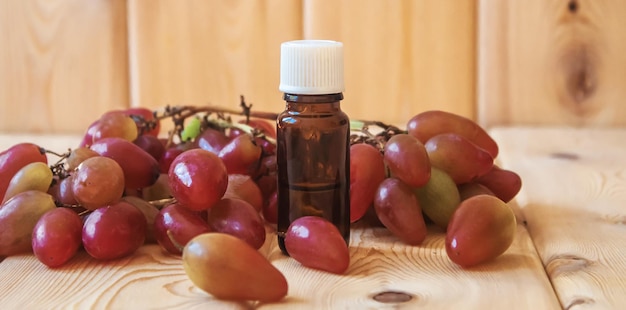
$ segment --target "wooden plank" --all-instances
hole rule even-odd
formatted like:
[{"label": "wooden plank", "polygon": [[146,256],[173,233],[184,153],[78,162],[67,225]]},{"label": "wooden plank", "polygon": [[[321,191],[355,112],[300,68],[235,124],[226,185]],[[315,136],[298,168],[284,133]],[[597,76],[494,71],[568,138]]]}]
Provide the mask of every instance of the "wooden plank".
[{"label": "wooden plank", "polygon": [[346,91],[343,107],[352,118],[375,119],[392,123],[404,123],[413,115],[425,110],[438,109],[450,111],[473,118],[475,111],[475,25],[476,1],[414,1],[410,0],[396,1],[362,1],[304,0],[304,38],[330,39],[344,42]]},{"label": "wooden plank", "polygon": [[580,0],[560,1],[489,1],[483,0],[479,2],[478,105],[480,122],[485,126],[500,125],[531,125],[542,124],[584,126],[626,125],[626,108],[623,104],[626,92],[626,36],[623,31],[623,21],[626,16],[626,2],[609,0],[591,1]]},{"label": "wooden plank", "polygon": [[201,105],[208,104],[232,108],[238,108],[240,94],[244,95],[249,103],[253,103],[257,111],[281,111],[285,106],[278,88],[279,79],[280,42],[301,38],[301,5],[299,1],[264,0],[260,1],[148,1],[128,0],[130,55],[131,95],[133,105],[160,108],[169,105]]},{"label": "wooden plank", "polygon": [[24,1],[0,1],[0,102],[0,132],[82,132],[101,113],[107,110],[127,106],[128,98],[126,16],[126,4],[125,0],[105,1],[101,0],[91,1],[71,0],[58,2],[28,0]]},{"label": "wooden plank", "polygon": [[626,149],[622,146],[626,136],[626,129],[575,129],[553,128],[498,128],[491,132],[501,145],[501,161],[508,168],[518,172],[523,180],[523,189],[517,200],[527,224],[528,230],[563,307],[569,309],[575,306],[598,309],[617,309],[626,304],[626,263],[626,225]]}]

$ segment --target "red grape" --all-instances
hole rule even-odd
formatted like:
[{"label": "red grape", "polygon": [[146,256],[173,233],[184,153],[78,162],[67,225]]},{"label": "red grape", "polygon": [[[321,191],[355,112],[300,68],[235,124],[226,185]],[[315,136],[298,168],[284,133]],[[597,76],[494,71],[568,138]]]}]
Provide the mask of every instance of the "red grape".
[{"label": "red grape", "polygon": [[82,231],[83,222],[77,213],[67,208],[55,208],[45,213],[38,221],[34,228],[32,238],[32,248],[35,255],[39,261],[50,267],[57,267],[64,264],[75,255],[81,245]]},{"label": "red grape", "polygon": [[226,233],[237,237],[245,241],[255,249],[259,249],[264,243],[266,238],[266,234],[263,220],[257,210],[250,204],[244,200],[238,199],[224,198],[214,205],[209,211],[207,219],[211,229],[217,232]]},{"label": "red grape", "polygon": [[470,267],[491,260],[505,252],[514,240],[516,228],[516,220],[513,211],[502,201],[495,196],[487,195],[477,195],[463,201],[453,215],[447,229],[445,242],[447,254],[452,261],[463,267]]},{"label": "red grape", "polygon": [[258,164],[261,156],[262,150],[260,147],[255,144],[253,138],[246,134],[242,134],[234,138],[220,150],[218,155],[220,159],[222,159],[226,167],[229,174],[249,174],[254,171]]},{"label": "red grape", "polygon": [[14,145],[0,153],[0,201],[4,199],[4,195],[12,178],[21,168],[30,163],[37,162],[47,163],[46,151],[33,143],[20,143]]},{"label": "red grape", "polygon": [[165,206],[157,215],[154,221],[154,229],[156,240],[161,247],[170,253],[175,254],[182,254],[182,249],[191,239],[200,234],[211,231],[207,222],[201,217],[199,212],[190,210],[176,203]]},{"label": "red grape", "polygon": [[490,189],[494,194],[496,196],[505,202],[508,202],[515,197],[520,190],[522,185],[521,177],[515,172],[501,168],[495,165],[493,165],[492,169],[484,175],[478,178],[476,181]]},{"label": "red grape", "polygon": [[291,223],[285,234],[285,247],[289,255],[304,266],[337,274],[343,274],[348,269],[350,261],[349,250],[342,235],[334,224],[324,218],[316,216],[305,216],[296,219]]},{"label": "red grape", "polygon": [[72,191],[76,200],[83,207],[90,210],[94,210],[105,205],[113,203],[122,197],[124,190],[124,177],[123,170],[117,162],[107,157],[98,156],[89,158],[82,162],[72,176]]},{"label": "red grape", "polygon": [[435,110],[426,111],[416,115],[409,120],[407,124],[407,130],[409,134],[417,138],[424,143],[432,137],[439,134],[446,133],[456,133],[468,139],[489,153],[492,158],[496,158],[498,151],[498,145],[489,135],[486,131],[473,121],[462,116],[448,112]]},{"label": "red grape", "polygon": [[98,121],[94,126],[91,133],[92,137],[92,142],[95,142],[103,138],[112,137],[120,138],[128,141],[132,141],[136,139],[138,135],[137,127],[133,119],[121,111],[111,111],[102,115]]},{"label": "red grape", "polygon": [[426,236],[427,232],[427,228],[423,217],[421,208],[413,189],[400,180],[393,178],[388,178],[383,181],[375,192],[374,206],[377,215],[382,224],[386,227],[396,236],[408,244],[413,245],[418,245],[422,243]]},{"label": "red grape", "polygon": [[194,141],[195,145],[200,148],[204,149],[211,152],[215,154],[219,154],[220,150],[227,144],[228,144],[229,140],[223,132],[216,129],[210,128],[205,128],[202,132]]},{"label": "red grape", "polygon": [[165,152],[165,148],[163,144],[156,136],[148,135],[140,135],[132,142],[136,145],[152,156],[155,160],[159,161]]},{"label": "red grape", "polygon": [[131,108],[128,108],[123,112],[130,116],[138,116],[142,118],[146,121],[153,123],[153,127],[149,128],[144,128],[142,122],[138,119],[134,119],[140,134],[145,134],[154,136],[158,136],[160,131],[160,121],[154,117],[154,113],[150,110],[146,108],[142,107],[135,107]]},{"label": "red grape", "polygon": [[144,243],[146,232],[146,220],[143,214],[136,207],[129,203],[124,201],[119,202],[103,207],[97,209],[90,214],[85,221],[82,232],[82,241],[85,249],[92,257],[102,260],[108,260],[115,259],[127,256],[133,253]]},{"label": "red grape", "polygon": [[246,201],[252,205],[257,212],[261,212],[263,207],[264,202],[263,197],[261,190],[257,184],[253,181],[251,177],[247,175],[235,174],[228,174],[228,186],[223,198],[237,198]]},{"label": "red grape", "polygon": [[350,148],[350,221],[355,222],[361,218],[365,214],[372,204],[375,195],[376,189],[386,176],[384,163],[382,154],[374,147],[368,144],[354,144]]},{"label": "red grape", "polygon": [[429,158],[424,145],[416,138],[407,134],[398,134],[391,137],[384,146],[384,160],[393,176],[403,181],[410,186],[415,187],[420,187],[427,183],[430,177],[430,172],[431,166]]},{"label": "red grape", "polygon": [[493,159],[490,154],[467,139],[460,135],[453,133],[435,135],[426,142],[425,147],[428,153],[431,165],[444,171],[458,184],[466,183],[488,172],[493,165]]},{"label": "red grape", "polygon": [[169,183],[173,196],[184,206],[197,211],[206,210],[210,208],[221,199],[226,191],[228,184],[228,176],[226,168],[221,160],[214,154],[208,151],[201,149],[191,149],[182,153],[173,160],[168,173]]},{"label": "red grape", "polygon": [[94,143],[90,148],[102,156],[108,157],[114,159],[120,166],[124,172],[125,187],[134,189],[146,187],[155,183],[160,174],[159,164],[153,157],[138,146],[129,141],[119,138],[103,138]]}]

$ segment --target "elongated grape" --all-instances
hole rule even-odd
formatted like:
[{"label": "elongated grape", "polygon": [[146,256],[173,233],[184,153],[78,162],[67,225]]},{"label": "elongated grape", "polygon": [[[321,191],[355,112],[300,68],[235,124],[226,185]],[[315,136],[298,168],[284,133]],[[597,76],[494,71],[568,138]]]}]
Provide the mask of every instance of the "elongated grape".
[{"label": "elongated grape", "polygon": [[230,234],[244,240],[254,248],[259,249],[264,243],[266,238],[266,234],[263,220],[258,212],[252,205],[245,201],[240,199],[224,198],[217,203],[209,210],[207,220],[209,225],[213,231]]},{"label": "elongated grape", "polygon": [[380,185],[375,192],[374,207],[377,215],[382,224],[386,227],[397,237],[409,245],[420,245],[424,240],[427,233],[427,229],[419,202],[411,187],[399,180],[394,178],[386,178]]},{"label": "elongated grape", "polygon": [[56,207],[52,198],[49,194],[39,191],[32,190],[19,193],[5,202],[0,207],[0,257],[31,251],[32,247],[31,243],[33,230],[38,220],[47,212]]},{"label": "elongated grape", "polygon": [[145,243],[156,243],[157,241],[155,235],[155,220],[160,210],[156,207],[147,201],[139,197],[131,196],[125,196],[121,199],[131,204],[141,211],[144,216],[146,220],[146,232]]},{"label": "elongated grape", "polygon": [[426,142],[425,147],[429,156],[431,165],[444,171],[458,184],[467,183],[483,175],[489,171],[493,165],[493,159],[490,154],[462,136],[454,133],[438,134],[431,138]]},{"label": "elongated grape", "polygon": [[374,147],[368,144],[353,144],[350,148],[350,221],[355,222],[363,217],[372,204],[376,194],[376,190],[386,177],[385,167],[382,154]]},{"label": "elongated grape", "polygon": [[176,203],[165,206],[160,210],[154,220],[154,230],[156,240],[161,247],[168,252],[174,254],[182,254],[182,248],[192,239],[198,235],[212,231],[208,224],[201,216],[200,212],[190,210]]},{"label": "elongated grape", "polygon": [[514,213],[505,203],[495,196],[487,195],[478,195],[467,199],[461,203],[450,220],[445,239],[446,252],[451,260],[462,267],[468,267],[480,264],[493,259],[505,252],[510,246],[514,240],[516,228],[516,221]]},{"label": "elongated grape", "polygon": [[53,180],[53,175],[51,170],[46,163],[39,162],[33,162],[22,167],[11,179],[4,196],[3,202],[17,194],[29,190],[36,190],[44,192],[47,192]]},{"label": "elongated grape", "polygon": [[516,173],[507,169],[503,169],[495,165],[494,165],[490,171],[476,180],[478,183],[482,184],[488,188],[499,198],[505,202],[508,202],[515,197],[522,187],[522,181],[520,176]]},{"label": "elongated grape", "polygon": [[227,234],[211,232],[202,234],[192,239],[184,248],[182,258],[184,270],[194,285],[218,299],[233,300],[248,300],[264,302],[275,302],[284,298],[288,292],[288,283],[283,274],[268,260],[258,251],[241,239]]},{"label": "elongated grape", "polygon": [[133,253],[144,243],[146,231],[146,221],[144,215],[136,207],[129,203],[124,201],[118,201],[116,203],[103,207],[97,209],[88,216],[84,223],[82,231],[82,242],[86,251],[94,258],[102,260],[108,260],[115,259],[127,256]]},{"label": "elongated grape", "polygon": [[30,163],[37,162],[47,163],[47,157],[44,149],[33,143],[20,143],[14,145],[0,153],[0,197],[0,201],[3,198],[11,179],[21,168]]},{"label": "elongated grape", "polygon": [[124,190],[124,176],[123,171],[119,164],[112,159],[102,156],[98,156],[87,159],[81,163],[72,176],[72,190],[74,197],[80,205],[89,210],[93,210],[115,202],[122,197]]},{"label": "elongated grape", "polygon": [[416,194],[421,207],[426,216],[441,228],[446,228],[452,215],[460,203],[460,195],[457,186],[449,175],[440,169],[433,167],[431,170],[431,178],[425,186],[415,189]]},{"label": "elongated grape", "polygon": [[290,225],[285,235],[285,246],[290,256],[303,265],[310,268],[321,270],[336,274],[341,274],[345,273],[349,266],[350,258],[348,246],[336,226],[329,221],[321,217],[315,216],[304,216],[293,221]]},{"label": "elongated grape", "polygon": [[407,130],[409,134],[419,139],[422,143],[426,143],[433,136],[444,133],[456,133],[466,138],[485,150],[495,159],[498,154],[498,145],[483,128],[472,120],[456,114],[448,112],[436,110],[431,110],[420,113],[411,118],[407,124]]},{"label": "elongated grape", "polygon": [[58,267],[63,265],[75,255],[81,245],[82,231],[83,222],[77,213],[67,208],[55,208],[45,213],[38,221],[33,230],[32,243],[32,248],[34,253],[38,260],[49,267]]},{"label": "elongated grape", "polygon": [[154,184],[159,176],[160,172],[158,163],[153,157],[138,146],[129,141],[119,138],[111,137],[113,138],[104,138],[95,142],[90,148],[102,156],[110,158],[116,161],[124,171],[125,187],[134,189],[141,188]]},{"label": "elongated grape", "polygon": [[430,172],[431,166],[429,158],[423,143],[416,138],[407,134],[397,134],[389,139],[384,148],[384,160],[393,176],[401,180],[410,186],[415,187],[420,187],[427,183],[430,177]]},{"label": "elongated grape", "polygon": [[168,174],[169,183],[172,194],[180,203],[192,210],[199,211],[206,210],[210,208],[221,199],[226,191],[228,184],[228,176],[226,168],[221,160],[214,154],[208,151],[201,149],[191,149],[182,153],[174,159],[170,167]]},{"label": "elongated grape", "polygon": [[54,184],[49,188],[48,193],[52,196],[55,201],[61,204],[68,205],[77,205],[78,203],[75,197],[72,189],[73,179],[73,175],[69,175],[68,177],[61,179],[56,178]]},{"label": "elongated grape", "polygon": [[465,183],[458,186],[461,201],[465,200],[470,197],[479,195],[484,194],[495,196],[495,194],[487,187],[477,182],[468,182],[470,183]]}]

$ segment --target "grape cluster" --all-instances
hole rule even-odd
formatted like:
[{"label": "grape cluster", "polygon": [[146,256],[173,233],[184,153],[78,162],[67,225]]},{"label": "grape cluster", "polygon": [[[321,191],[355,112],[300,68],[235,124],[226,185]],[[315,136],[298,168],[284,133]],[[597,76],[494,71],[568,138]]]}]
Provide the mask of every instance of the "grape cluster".
[{"label": "grape cluster", "polygon": [[408,121],[406,131],[400,131],[391,136],[381,134],[365,143],[351,145],[351,213],[353,223],[363,217],[372,206],[377,220],[402,241],[411,245],[421,245],[427,234],[427,222],[431,222],[446,231],[446,251],[450,259],[461,266],[468,267],[493,259],[506,251],[513,241],[517,222],[513,212],[506,204],[521,190],[521,178],[515,172],[503,169],[493,163],[498,153],[498,146],[485,130],[471,120],[452,113],[434,110],[417,114]]},{"label": "grape cluster", "polygon": [[[242,102],[245,118],[232,119],[233,113],[198,107],[167,107],[160,112],[137,108],[106,112],[88,127],[80,144],[66,153],[58,154],[30,143],[20,143],[0,153],[0,257],[32,250],[40,261],[51,268],[63,265],[82,248],[95,259],[108,260],[129,256],[145,243],[158,243],[164,251],[182,256],[183,266],[194,284],[218,298],[276,301],[287,295],[287,283],[283,275],[257,251],[266,242],[266,228],[275,224],[277,217],[275,127],[268,119],[277,118],[274,114],[260,112],[261,118],[251,117],[250,108]],[[412,117],[404,130],[378,122],[353,121],[350,154],[350,222],[364,221],[369,215],[408,245],[420,245],[426,237],[428,222],[446,230],[446,250],[451,260],[462,266],[470,266],[490,260],[503,253],[513,241],[516,225],[514,216],[507,204],[520,190],[521,180],[518,175],[494,164],[499,147],[481,127],[467,118],[441,111],[428,111]],[[321,217],[308,216],[294,220],[285,234],[285,246],[291,257],[304,266],[337,274],[344,274],[350,263],[349,249],[337,228]],[[160,131],[164,120],[171,120],[174,128],[166,134]],[[382,132],[374,134],[368,130],[371,125],[381,126]],[[48,154],[56,154],[60,160],[49,165]],[[241,290],[242,276],[248,288]]]}]

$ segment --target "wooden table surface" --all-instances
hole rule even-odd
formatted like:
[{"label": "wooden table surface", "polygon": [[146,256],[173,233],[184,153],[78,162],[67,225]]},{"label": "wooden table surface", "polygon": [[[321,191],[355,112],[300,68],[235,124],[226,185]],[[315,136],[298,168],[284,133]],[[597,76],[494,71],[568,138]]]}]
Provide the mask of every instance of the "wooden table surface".
[{"label": "wooden table surface", "polygon": [[[347,274],[340,276],[304,268],[278,251],[274,234],[270,231],[265,245],[260,250],[286,275],[289,285],[289,294],[282,302],[270,304],[243,303],[220,301],[194,287],[183,271],[180,258],[166,254],[155,245],[145,245],[128,258],[107,262],[97,261],[82,252],[62,268],[49,269],[30,254],[9,257],[0,262],[0,309],[247,309],[251,308],[274,309],[607,309],[618,309],[626,306],[626,176],[626,129],[518,128],[496,128],[490,131],[500,146],[499,164],[520,174],[523,180],[522,192],[509,204],[517,211],[518,227],[516,239],[507,252],[490,263],[468,269],[459,268],[447,258],[444,247],[444,233],[433,228],[422,246],[405,246],[383,228],[353,227],[350,243],[351,264]],[[31,141],[58,152],[77,145],[79,138],[72,136],[42,136],[0,135],[0,150],[18,142]]]}]

